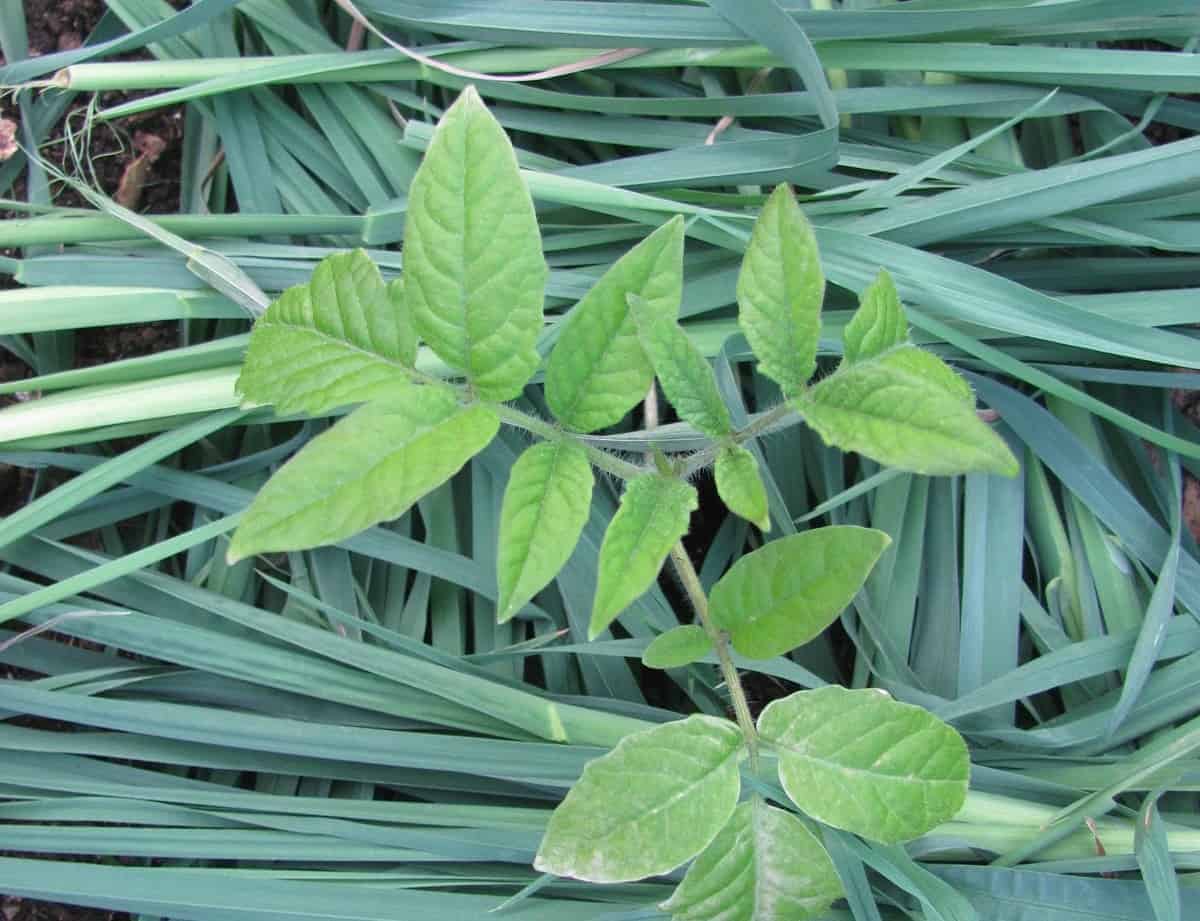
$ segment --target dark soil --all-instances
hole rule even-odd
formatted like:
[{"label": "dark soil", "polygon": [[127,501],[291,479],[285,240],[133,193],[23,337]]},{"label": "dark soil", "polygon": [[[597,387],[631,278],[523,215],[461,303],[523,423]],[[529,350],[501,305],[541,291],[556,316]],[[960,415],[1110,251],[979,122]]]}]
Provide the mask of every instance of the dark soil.
[{"label": "dark soil", "polygon": [[13,897],[3,896],[0,901],[0,912],[4,921],[119,921],[129,916],[122,913],[38,901],[24,900]]},{"label": "dark soil", "polygon": [[[135,210],[147,213],[169,213],[178,210],[183,114],[180,108],[152,111],[123,120],[119,125],[99,124],[94,126],[87,146],[88,168],[95,173],[85,177],[111,196],[117,196],[123,177],[137,158],[148,149],[157,153],[147,171],[140,195],[136,201],[124,202]],[[78,48],[106,10],[103,0],[24,0],[31,57]],[[42,156],[69,175],[80,175],[80,165],[72,162],[61,137],[65,127],[77,131],[82,128],[82,112],[77,110],[58,126],[41,150]],[[85,206],[81,198],[69,189],[55,189],[55,203],[66,206]],[[102,108],[116,105],[133,97],[119,92],[101,93],[98,102]],[[144,51],[124,56],[120,59],[145,59],[149,55]],[[11,197],[24,198],[24,188],[19,184]],[[86,105],[87,100],[79,98],[79,107]]]}]

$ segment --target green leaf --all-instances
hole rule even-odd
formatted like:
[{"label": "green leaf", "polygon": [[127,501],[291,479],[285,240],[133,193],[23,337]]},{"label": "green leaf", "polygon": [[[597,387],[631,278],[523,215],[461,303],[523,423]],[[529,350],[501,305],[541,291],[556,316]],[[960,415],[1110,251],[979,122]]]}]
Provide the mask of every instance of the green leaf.
[{"label": "green leaf", "polygon": [[784,537],[743,556],[714,586],[710,595],[710,614],[717,625],[728,632],[735,650],[747,657],[761,659],[774,657],[812,640],[830,625],[855,596],[891,539],[882,531],[852,526],[831,526]]},{"label": "green leaf", "polygon": [[822,822],[885,844],[912,839],[953,818],[964,804],[968,785],[969,759],[965,743],[954,729],[919,707],[893,701],[886,692],[876,689],[848,690],[837,685],[796,693],[768,704],[757,721],[761,738],[777,750],[782,787],[801,810]]},{"label": "green leaf", "polygon": [[718,494],[727,507],[736,514],[753,523],[766,533],[771,527],[766,490],[759,473],[757,461],[753,454],[742,446],[730,443],[719,450],[715,465],[715,477]]},{"label": "green leaf", "polygon": [[691,513],[698,506],[697,491],[682,479],[657,473],[648,473],[629,480],[618,509],[605,534],[600,551],[597,586],[589,630],[589,639],[594,639],[632,602],[649,589],[657,577],[663,562],[673,546],[687,531]]},{"label": "green leaf", "polygon": [[699,660],[713,650],[712,641],[704,629],[698,624],[678,626],[667,631],[655,638],[644,651],[641,658],[642,664],[650,668],[663,669],[683,667]]},{"label": "green leaf", "polygon": [[502,623],[510,619],[556,575],[571,555],[589,515],[594,479],[586,451],[582,445],[566,438],[556,441],[539,443],[526,450],[513,466],[501,509],[498,539],[497,569],[499,589],[497,607],[498,620]]},{"label": "green leaf", "polygon": [[901,301],[890,275],[881,269],[876,279],[861,295],[858,308],[845,329],[843,336],[844,358],[847,364],[872,358],[908,341],[908,325]]},{"label": "green leaf", "polygon": [[624,882],[669,872],[703,850],[732,816],[740,790],[738,764],[744,752],[741,733],[731,721],[708,716],[696,715],[627,736],[608,754],[591,762],[551,817],[534,864],[536,870],[596,882]]},{"label": "green leaf", "polygon": [[731,820],[695,861],[670,899],[658,906],[679,921],[800,921],[822,912],[844,894],[842,883],[825,848],[799,818],[756,797],[738,806]]},{"label": "green leaf", "polygon": [[481,405],[462,407],[451,390],[437,386],[421,386],[405,392],[401,399],[376,401],[363,406],[314,439],[276,473],[259,492],[234,535],[228,553],[230,563],[261,552],[304,549],[334,543],[379,522],[399,517],[418,499],[448,479],[493,438],[500,424],[494,412]]},{"label": "green leaf", "polygon": [[968,382],[937,356],[930,352],[915,346],[907,345],[894,349],[879,358],[880,363],[889,368],[919,379],[928,387],[941,391],[944,395],[961,403],[974,414],[976,403],[975,395]]},{"label": "green leaf", "polygon": [[815,369],[824,283],[816,241],[811,226],[799,208],[789,185],[781,184],[774,190],[757,219],[742,264],[737,283],[738,320],[763,373],[777,382],[788,396],[800,393]]},{"label": "green leaf", "polygon": [[677,318],[682,294],[682,265],[685,226],[678,215],[651,234],[611,266],[567,316],[547,364],[545,388],[547,402],[557,418],[568,427],[585,433],[615,424],[645,396],[653,380],[655,371],[639,339],[638,329],[626,299],[632,293],[645,300],[645,315],[670,320]]},{"label": "green leaf", "polygon": [[398,283],[387,287],[375,265],[362,249],[327,257],[317,265],[309,282],[289,289],[267,309],[254,326],[236,389],[249,402],[273,405],[277,413],[319,415],[343,405],[371,400],[406,384],[416,353],[416,338]]},{"label": "green leaf", "polygon": [[826,443],[847,451],[857,451],[885,465],[928,475],[945,475],[972,472],[988,472],[1014,476],[1019,465],[1004,441],[976,415],[970,388],[937,358],[912,346],[901,346],[871,360],[840,367],[835,373],[798,396],[793,403]]},{"label": "green leaf", "polygon": [[402,362],[408,367],[414,367],[418,350],[418,338],[405,297],[404,288],[404,281],[402,277],[394,280],[387,285],[389,300],[393,311],[398,320],[397,330],[398,350]]},{"label": "green leaf", "polygon": [[470,85],[441,118],[410,187],[404,239],[405,292],[420,336],[450,367],[462,371],[482,398],[499,401],[516,397],[541,361],[534,344],[542,329],[544,290],[547,273],[534,207],[506,134]]},{"label": "green leaf", "polygon": [[629,293],[627,300],[636,322],[641,342],[666,396],[681,418],[711,438],[720,438],[731,433],[733,429],[729,411],[719,393],[713,369],[676,320],[655,311],[643,297]]}]

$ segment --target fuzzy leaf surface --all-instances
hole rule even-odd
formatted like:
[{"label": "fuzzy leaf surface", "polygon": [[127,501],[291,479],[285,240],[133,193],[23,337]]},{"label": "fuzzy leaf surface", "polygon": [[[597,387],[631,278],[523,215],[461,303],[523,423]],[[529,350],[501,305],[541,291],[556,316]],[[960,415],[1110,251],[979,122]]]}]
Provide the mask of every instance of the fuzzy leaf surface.
[{"label": "fuzzy leaf surface", "polygon": [[405,385],[416,354],[416,337],[399,282],[387,286],[368,255],[361,249],[329,256],[318,264],[309,282],[287,289],[255,323],[236,389],[249,402],[273,405],[279,414],[302,413],[316,416],[347,404],[366,402]]},{"label": "fuzzy leaf surface", "polygon": [[404,239],[405,293],[420,337],[452,368],[462,371],[484,399],[502,401],[518,395],[541,361],[534,344],[542,329],[544,288],[548,272],[533,204],[509,141],[498,121],[487,111],[475,88],[468,86],[442,117],[410,187]]},{"label": "fuzzy leaf surface", "polygon": [[696,490],[682,479],[657,473],[648,473],[630,480],[602,542],[598,566],[598,580],[589,629],[589,639],[594,639],[631,603],[649,589],[657,577],[664,561],[673,546],[687,531],[691,513],[699,505]]},{"label": "fuzzy leaf surface", "polygon": [[641,660],[644,665],[651,668],[662,669],[683,667],[701,659],[713,650],[712,641],[701,626],[693,624],[677,626],[665,632],[654,639],[642,654]]},{"label": "fuzzy leaf surface", "polygon": [[797,817],[756,797],[738,806],[728,824],[694,862],[670,899],[658,906],[679,921],[800,921],[820,913],[845,893],[831,859],[821,843]]},{"label": "fuzzy leaf surface", "polygon": [[875,281],[862,293],[858,308],[845,329],[843,339],[845,361],[849,364],[872,358],[908,341],[908,325],[901,301],[891,277],[885,270],[881,270]]},{"label": "fuzzy leaf surface", "polygon": [[627,736],[609,753],[591,762],[552,815],[533,866],[539,871],[595,882],[626,882],[671,871],[704,849],[731,817],[740,791],[738,764],[743,752],[741,733],[731,721],[703,715],[696,715]]},{"label": "fuzzy leaf surface", "polygon": [[797,693],[769,704],[758,718],[759,735],[777,750],[780,781],[788,795],[802,811],[822,822],[878,842],[894,843],[912,839],[953,818],[964,804],[968,785],[969,759],[965,743],[956,731],[922,708],[897,702],[879,689],[849,690],[836,685]]},{"label": "fuzzy leaf surface", "polygon": [[641,343],[627,297],[632,294],[644,300],[646,316],[673,322],[678,314],[682,294],[683,220],[678,216],[665,223],[618,260],[569,313],[547,363],[545,389],[547,402],[556,417],[566,426],[579,432],[590,432],[615,424],[645,396],[654,378],[654,368]]},{"label": "fuzzy leaf surface", "polygon": [[494,412],[483,406],[462,407],[453,392],[441,387],[413,387],[398,398],[367,403],[315,438],[275,473],[259,492],[234,535],[227,555],[232,562],[262,552],[304,549],[337,542],[379,522],[397,518],[425,494],[448,479],[493,438],[500,424]]},{"label": "fuzzy leaf surface", "polygon": [[719,438],[732,432],[733,427],[728,409],[720,395],[712,368],[676,320],[656,313],[646,300],[631,293],[627,300],[635,318],[641,341],[664,392],[680,417],[699,431],[713,438]]},{"label": "fuzzy leaf surface", "polygon": [[1018,472],[1018,464],[1005,442],[976,415],[970,387],[938,358],[913,346],[901,346],[871,360],[840,366],[836,372],[795,398],[794,405],[827,444],[865,455],[885,465],[926,475],[946,475],[970,472],[988,472],[1012,476]]},{"label": "fuzzy leaf surface", "polygon": [[825,284],[814,234],[787,184],[781,184],[774,191],[760,213],[744,256],[737,284],[738,321],[764,374],[776,381],[787,396],[799,393],[813,374],[820,328],[820,316]]},{"label": "fuzzy leaf surface", "polygon": [[502,504],[498,538],[497,568],[499,590],[496,615],[501,623],[510,619],[548,583],[553,579],[571,555],[589,515],[594,479],[585,448],[573,440],[564,440],[541,442],[527,449],[513,466]]},{"label": "fuzzy leaf surface", "polygon": [[853,526],[831,526],[794,534],[771,542],[744,556],[715,584],[710,594],[710,613],[715,623],[728,632],[735,650],[748,657],[762,659],[780,655],[815,638],[833,622],[858,592],[881,554],[891,541],[885,532]]},{"label": "fuzzy leaf surface", "polygon": [[765,532],[771,529],[768,499],[755,456],[748,449],[736,444],[729,444],[722,447],[717,456],[715,467],[715,479],[719,497],[731,511],[754,524]]}]

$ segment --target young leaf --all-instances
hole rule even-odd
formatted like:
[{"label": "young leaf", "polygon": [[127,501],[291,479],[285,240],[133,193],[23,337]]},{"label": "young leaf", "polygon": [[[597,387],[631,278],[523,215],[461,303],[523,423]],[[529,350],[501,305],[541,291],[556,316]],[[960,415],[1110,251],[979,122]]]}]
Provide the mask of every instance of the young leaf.
[{"label": "young leaf", "polygon": [[703,433],[715,438],[723,437],[733,431],[729,411],[719,393],[712,368],[675,319],[655,312],[644,298],[630,293],[627,300],[636,322],[640,340],[667,397],[681,418]]},{"label": "young leaf", "polygon": [[340,541],[378,522],[399,517],[418,499],[451,477],[493,438],[500,423],[492,410],[479,405],[463,408],[452,391],[438,387],[414,387],[397,400],[381,400],[366,404],[311,441],[267,482],[254,500],[233,537],[228,553],[230,563],[261,552],[304,549]]},{"label": "young leaf", "polygon": [[643,665],[651,668],[662,669],[683,667],[699,660],[712,651],[712,642],[705,630],[699,625],[692,624],[678,626],[667,631],[655,638],[644,651],[641,658]]},{"label": "young leaf", "polygon": [[567,427],[586,433],[615,424],[646,395],[655,372],[639,340],[637,327],[626,299],[632,293],[645,300],[646,315],[671,320],[677,317],[682,294],[683,220],[677,215],[619,259],[568,314],[546,367],[545,398],[556,417]]},{"label": "young leaf", "polygon": [[942,391],[946,396],[959,402],[974,412],[976,402],[975,395],[968,382],[947,364],[931,352],[915,346],[907,345],[895,349],[880,357],[879,361],[891,369],[905,373],[923,381],[928,387]]},{"label": "young leaf", "polygon": [[617,512],[608,526],[601,547],[598,565],[598,580],[589,630],[589,639],[594,639],[633,601],[645,592],[657,577],[663,562],[673,546],[687,531],[690,515],[698,505],[696,489],[681,479],[657,473],[647,473],[629,481]]},{"label": "young leaf", "polygon": [[973,397],[964,381],[960,387],[950,379],[958,377],[935,356],[911,346],[900,346],[876,358],[840,367],[835,373],[803,393],[793,402],[826,443],[847,451],[856,451],[889,466],[929,475],[989,472],[1012,476],[1019,472],[1018,464],[1005,442],[975,414]]},{"label": "young leaf", "polygon": [[317,265],[309,282],[289,289],[267,309],[254,326],[237,385],[238,392],[251,403],[273,404],[276,412],[318,415],[341,406],[370,400],[404,385],[416,356],[416,338],[398,282],[386,287],[375,265],[362,249],[327,257]]},{"label": "young leaf", "polygon": [[728,720],[698,715],[626,736],[610,753],[589,763],[581,777],[552,815],[533,866],[539,871],[595,882],[624,882],[669,872],[704,849],[731,817],[740,791],[738,764],[744,751],[740,731]]},{"label": "young leaf", "polygon": [[463,371],[480,396],[493,401],[516,397],[541,361],[534,345],[542,329],[544,288],[548,270],[542,254],[540,235],[533,204],[506,134],[470,85],[441,118],[409,190],[404,242],[405,291],[419,334],[450,367]]},{"label": "young leaf", "polygon": [[585,448],[572,439],[538,443],[526,450],[513,466],[501,509],[498,542],[497,564],[499,591],[497,606],[498,621],[502,623],[510,619],[557,574],[571,554],[588,519],[594,479]]},{"label": "young leaf", "polygon": [[790,396],[800,392],[814,372],[824,289],[824,280],[813,230],[796,202],[790,186],[782,183],[774,190],[757,219],[742,264],[737,283],[738,320],[763,373],[779,383],[785,394]]},{"label": "young leaf", "polygon": [[901,301],[890,276],[885,270],[880,270],[876,280],[861,294],[859,307],[846,327],[843,336],[844,358],[847,364],[872,358],[908,341],[908,325]]},{"label": "young leaf", "polygon": [[969,761],[966,745],[955,730],[921,708],[897,702],[878,689],[849,690],[835,685],[798,693],[769,703],[757,720],[761,738],[777,749],[780,780],[785,791],[801,810],[824,823],[885,844],[913,839],[955,816],[964,803],[968,785]]},{"label": "young leaf", "polygon": [[782,654],[815,638],[841,613],[857,593],[891,539],[881,531],[852,526],[832,526],[796,534],[773,541],[742,557],[715,585],[710,594],[710,614],[717,625],[728,632],[735,650],[749,658],[763,659]]},{"label": "young leaf", "polygon": [[800,921],[822,912],[845,893],[841,881],[826,850],[800,819],[790,813],[770,805],[757,797],[738,806],[728,824],[697,858],[670,899],[658,906],[679,921]]},{"label": "young leaf", "polygon": [[771,528],[766,490],[759,473],[757,461],[752,453],[740,445],[730,443],[722,447],[718,453],[715,465],[715,477],[718,494],[727,507],[736,514],[758,526],[764,533]]}]

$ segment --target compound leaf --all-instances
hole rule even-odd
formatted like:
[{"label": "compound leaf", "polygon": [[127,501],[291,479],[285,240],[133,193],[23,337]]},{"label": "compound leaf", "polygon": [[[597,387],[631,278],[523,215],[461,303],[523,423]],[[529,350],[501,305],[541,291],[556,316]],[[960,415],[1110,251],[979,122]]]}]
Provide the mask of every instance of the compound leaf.
[{"label": "compound leaf", "polygon": [[699,855],[670,899],[658,906],[679,921],[800,921],[822,912],[845,892],[829,855],[816,837],[797,816],[755,798],[738,806],[730,820],[708,847]]},{"label": "compound leaf", "polygon": [[715,585],[710,594],[710,613],[715,623],[728,632],[735,650],[749,658],[763,659],[779,655],[812,640],[831,624],[858,592],[881,554],[892,541],[883,531],[851,526],[831,526],[784,537],[743,556]]},{"label": "compound leaf", "polygon": [[527,449],[513,466],[502,504],[498,538],[497,568],[499,590],[496,615],[501,623],[510,619],[556,575],[571,555],[589,515],[594,479],[586,451],[583,446],[569,439],[539,443]]},{"label": "compound leaf", "polygon": [[534,207],[506,134],[470,85],[442,117],[410,187],[404,239],[405,292],[418,332],[431,349],[453,369],[463,371],[477,392],[485,399],[500,401],[516,397],[541,361],[534,345],[543,325],[544,289],[547,273]]},{"label": "compound leaf", "polygon": [[682,296],[683,220],[678,216],[663,225],[618,260],[569,313],[547,363],[545,393],[550,409],[566,427],[587,433],[616,423],[647,394],[655,372],[638,336],[638,329],[626,299],[631,293],[644,300],[646,316],[675,320]]},{"label": "compound leaf", "polygon": [[368,401],[405,385],[416,357],[416,336],[405,305],[401,283],[386,286],[375,264],[362,249],[330,256],[318,263],[309,282],[287,289],[255,323],[237,385],[238,393],[253,403],[272,404],[279,414],[301,413],[318,415],[344,405]]},{"label": "compound leaf", "polygon": [[955,816],[964,803],[968,785],[969,761],[966,745],[955,730],[921,708],[896,701],[879,689],[848,690],[835,685],[798,693],[768,704],[758,719],[760,736],[777,750],[780,781],[787,794],[803,812],[825,823],[885,844],[913,839]]},{"label": "compound leaf", "polygon": [[763,373],[777,382],[788,396],[802,391],[815,368],[824,283],[815,236],[787,184],[782,184],[774,190],[757,219],[742,264],[737,283],[738,320]]},{"label": "compound leaf", "polygon": [[663,562],[673,546],[687,531],[691,513],[699,505],[696,490],[682,479],[658,473],[647,473],[630,480],[602,542],[598,566],[598,580],[589,629],[589,639],[594,639],[632,602],[649,589],[657,577]]},{"label": "compound leaf", "polygon": [[890,276],[885,270],[881,270],[876,279],[861,295],[858,308],[845,329],[843,336],[844,358],[848,364],[871,358],[908,341],[908,328],[906,316],[896,288]]},{"label": "compound leaf", "polygon": [[756,458],[748,449],[736,444],[727,444],[719,450],[715,465],[715,477],[718,494],[727,507],[736,514],[758,526],[764,533],[771,528],[767,493],[761,478]]},{"label": "compound leaf", "polygon": [[228,553],[231,562],[262,552],[304,549],[334,543],[381,521],[397,518],[422,496],[451,477],[494,437],[500,422],[492,410],[480,405],[462,407],[453,392],[440,386],[411,387],[396,399],[377,400],[360,408],[314,439],[278,470],[258,493],[233,537]]},{"label": "compound leaf", "polygon": [[539,871],[596,882],[624,882],[669,872],[704,849],[731,817],[740,791],[738,764],[744,751],[740,731],[730,721],[701,714],[626,736],[610,753],[591,762],[551,817],[534,865]]},{"label": "compound leaf", "polygon": [[641,658],[642,664],[650,668],[663,669],[683,667],[704,658],[713,648],[711,639],[702,627],[695,624],[678,626],[667,631],[655,638],[644,651]]},{"label": "compound leaf", "polygon": [[1018,472],[1018,463],[1003,440],[976,415],[970,387],[934,355],[911,346],[899,346],[871,360],[845,365],[795,399],[795,406],[826,443],[847,451],[856,451],[886,465],[926,475],[944,475],[971,472],[989,472],[1012,476]]},{"label": "compound leaf", "polygon": [[681,418],[711,438],[719,438],[732,432],[732,423],[728,409],[720,395],[712,368],[676,320],[653,310],[646,300],[635,294],[628,294],[627,300],[636,322],[641,342],[666,396]]}]

